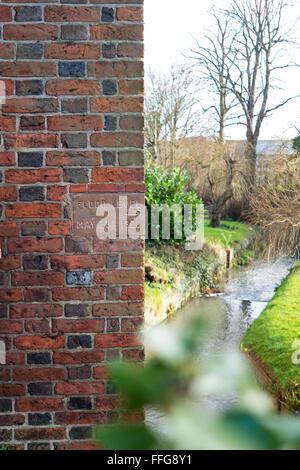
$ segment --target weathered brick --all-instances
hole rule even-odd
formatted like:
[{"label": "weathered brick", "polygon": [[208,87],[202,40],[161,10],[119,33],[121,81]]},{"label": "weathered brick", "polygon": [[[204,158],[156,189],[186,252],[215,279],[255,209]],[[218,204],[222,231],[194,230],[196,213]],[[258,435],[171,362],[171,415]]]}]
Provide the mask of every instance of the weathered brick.
[{"label": "weathered brick", "polygon": [[59,62],[58,64],[58,68],[59,76],[62,77],[81,77],[85,76],[85,63],[81,61],[82,62]]},{"label": "weathered brick", "polygon": [[102,7],[101,12],[101,21],[104,23],[110,23],[114,22],[115,16],[114,9],[109,7]]},{"label": "weathered brick", "polygon": [[96,59],[100,57],[100,50],[99,45],[88,43],[79,43],[75,44],[65,43],[55,43],[51,44],[45,44],[45,57],[53,59],[66,59],[70,60],[75,59]]},{"label": "weathered brick", "polygon": [[98,9],[91,7],[86,7],[60,6],[47,6],[45,9],[45,20],[49,22],[98,22],[100,21],[100,17]]},{"label": "weathered brick", "polygon": [[34,43],[29,44],[25,43],[23,44],[17,44],[17,59],[30,59],[32,60],[37,59],[41,59],[43,54],[43,46],[42,44]]},{"label": "weathered brick", "polygon": [[66,274],[66,283],[69,285],[89,285],[91,282],[91,271],[68,271]]},{"label": "weathered brick", "polygon": [[32,22],[41,21],[42,19],[42,10],[40,6],[17,6],[19,7],[15,7],[15,21],[18,22]]},{"label": "weathered brick", "polygon": [[39,383],[29,383],[28,386],[28,391],[29,395],[40,396],[40,395],[45,396],[51,396],[52,394],[52,383],[50,382],[43,382]]},{"label": "weathered brick", "polygon": [[20,121],[20,130],[29,131],[45,130],[45,118],[42,116],[21,116]]},{"label": "weathered brick", "polygon": [[42,187],[35,186],[31,187],[24,187],[19,190],[19,197],[20,201],[43,201],[45,198],[44,192],[44,188]]},{"label": "weathered brick", "polygon": [[28,424],[32,426],[49,425],[52,423],[52,418],[50,413],[29,413],[28,416]]},{"label": "weathered brick", "polygon": [[99,95],[101,91],[100,83],[96,80],[83,80],[67,79],[63,80],[59,79],[56,79],[47,81],[46,90],[47,95],[53,95],[57,96],[62,95]]},{"label": "weathered brick", "polygon": [[62,25],[61,28],[61,39],[65,40],[76,41],[84,40],[88,39],[88,29],[86,25]]},{"label": "weathered brick", "polygon": [[[58,29],[56,25],[52,25],[40,24],[36,25],[32,24],[24,25],[17,25],[13,24],[9,25],[8,24],[3,26],[3,36],[4,40],[33,40],[52,41],[57,39]],[[34,75],[40,75],[38,72]]]},{"label": "weathered brick", "polygon": [[24,255],[23,258],[23,268],[26,270],[46,270],[48,266],[48,256],[42,255],[32,255],[28,254],[30,255]]}]

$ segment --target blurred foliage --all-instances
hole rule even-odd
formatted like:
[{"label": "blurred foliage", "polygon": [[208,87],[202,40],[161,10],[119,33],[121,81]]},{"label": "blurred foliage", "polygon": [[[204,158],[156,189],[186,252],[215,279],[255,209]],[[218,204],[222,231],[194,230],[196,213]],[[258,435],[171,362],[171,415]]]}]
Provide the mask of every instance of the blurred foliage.
[{"label": "blurred foliage", "polygon": [[[300,419],[294,416],[284,415],[280,416],[275,412],[271,398],[257,386],[255,377],[244,356],[236,351],[223,351],[214,357],[198,360],[197,352],[205,340],[208,327],[203,319],[196,318],[185,321],[185,326],[174,323],[161,325],[148,331],[145,338],[147,350],[150,357],[144,365],[117,363],[113,365],[113,376],[124,399],[124,407],[127,411],[145,408],[155,409],[162,417],[159,427],[150,422],[130,424],[115,424],[95,429],[95,439],[107,450],[151,450],[166,449],[173,450],[194,449],[255,450],[300,449]],[[227,404],[218,411],[205,403],[205,396]]]},{"label": "blurred foliage", "polygon": [[[149,157],[146,159],[145,174],[146,193],[145,195],[147,211],[148,211],[148,231],[151,244],[176,244],[181,245],[187,241],[184,232],[183,213],[184,205],[191,205],[193,209],[192,222],[192,229],[196,231],[196,206],[203,203],[194,191],[187,191],[186,188],[190,179],[185,172],[179,168],[173,168],[169,172],[158,165],[152,162]],[[170,225],[170,239],[165,241],[162,237],[162,213],[160,213],[159,227],[156,227],[159,235],[156,239],[152,239],[151,234],[152,221],[151,218],[151,207],[160,206],[165,205],[169,207],[177,204],[181,209],[177,216],[174,210],[171,210],[170,215],[171,224]],[[183,229],[183,237],[180,239],[175,239],[175,224]]]}]

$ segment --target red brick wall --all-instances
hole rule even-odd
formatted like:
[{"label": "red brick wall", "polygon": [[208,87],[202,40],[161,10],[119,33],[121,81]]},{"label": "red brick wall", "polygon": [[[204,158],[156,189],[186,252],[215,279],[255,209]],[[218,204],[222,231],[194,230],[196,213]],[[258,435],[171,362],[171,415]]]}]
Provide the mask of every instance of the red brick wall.
[{"label": "red brick wall", "polygon": [[78,237],[74,232],[72,199],[75,194],[126,193],[143,193],[143,36],[143,0],[29,0],[5,0],[0,5],[0,79],[5,81],[7,97],[0,116],[1,143],[0,164],[0,237],[2,252],[0,263],[0,339],[6,341],[7,363],[0,367],[0,442],[22,449],[74,449],[89,448],[89,433],[93,423],[107,423],[118,418],[117,397],[107,374],[107,365],[111,359],[118,357],[128,360],[143,360],[143,353],[137,333],[143,319],[143,243],[139,241],[102,241],[91,235]]}]

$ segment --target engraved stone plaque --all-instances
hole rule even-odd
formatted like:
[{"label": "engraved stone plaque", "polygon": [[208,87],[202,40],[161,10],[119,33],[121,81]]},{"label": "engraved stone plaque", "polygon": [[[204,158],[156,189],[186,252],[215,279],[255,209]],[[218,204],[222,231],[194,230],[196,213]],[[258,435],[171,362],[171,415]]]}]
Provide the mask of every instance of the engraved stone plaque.
[{"label": "engraved stone plaque", "polygon": [[73,231],[74,235],[112,239],[124,239],[131,238],[129,234],[134,232],[134,227],[137,226],[137,233],[140,233],[139,237],[132,238],[144,238],[144,226],[145,222],[144,205],[144,194],[102,194],[87,194],[73,195]]}]

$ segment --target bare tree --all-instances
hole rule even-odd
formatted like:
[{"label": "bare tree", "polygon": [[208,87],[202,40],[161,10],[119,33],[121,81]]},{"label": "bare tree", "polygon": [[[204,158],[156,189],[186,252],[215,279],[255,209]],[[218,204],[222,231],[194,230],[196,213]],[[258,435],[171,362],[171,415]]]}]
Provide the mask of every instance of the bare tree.
[{"label": "bare tree", "polygon": [[146,141],[146,145],[154,158],[158,158],[160,144],[164,142],[168,142],[167,149],[168,147],[169,162],[163,162],[165,167],[168,165],[173,166],[175,152],[178,140],[192,134],[199,125],[199,113],[196,108],[197,105],[195,80],[191,70],[179,65],[173,65],[169,73],[162,75],[158,75],[151,71],[148,75],[145,100]]},{"label": "bare tree", "polygon": [[285,51],[285,46],[293,43],[291,36],[291,28],[286,28],[284,22],[284,14],[290,3],[284,0],[233,0],[230,9],[225,12],[225,16],[229,19],[236,32],[231,47],[230,61],[227,71],[227,86],[229,91],[233,93],[240,105],[245,119],[247,142],[246,154],[250,165],[249,183],[253,185],[256,181],[256,149],[263,121],[274,112],[296,97],[289,97],[279,102],[273,106],[269,106],[270,92],[275,85],[276,79],[276,72],[297,65],[287,59],[288,55]]},{"label": "bare tree", "polygon": [[230,115],[232,110],[237,106],[236,99],[229,86],[229,72],[232,66],[231,57],[235,34],[231,27],[231,19],[227,16],[219,16],[212,10],[211,12],[214,22],[211,32],[205,35],[205,39],[206,45],[201,45],[197,40],[195,47],[190,51],[194,66],[198,72],[200,81],[206,85],[206,89],[212,93],[210,94],[213,104],[203,109],[204,112],[212,111],[218,126],[219,139],[224,142],[225,132],[225,127],[232,125],[231,122],[236,117]]}]

